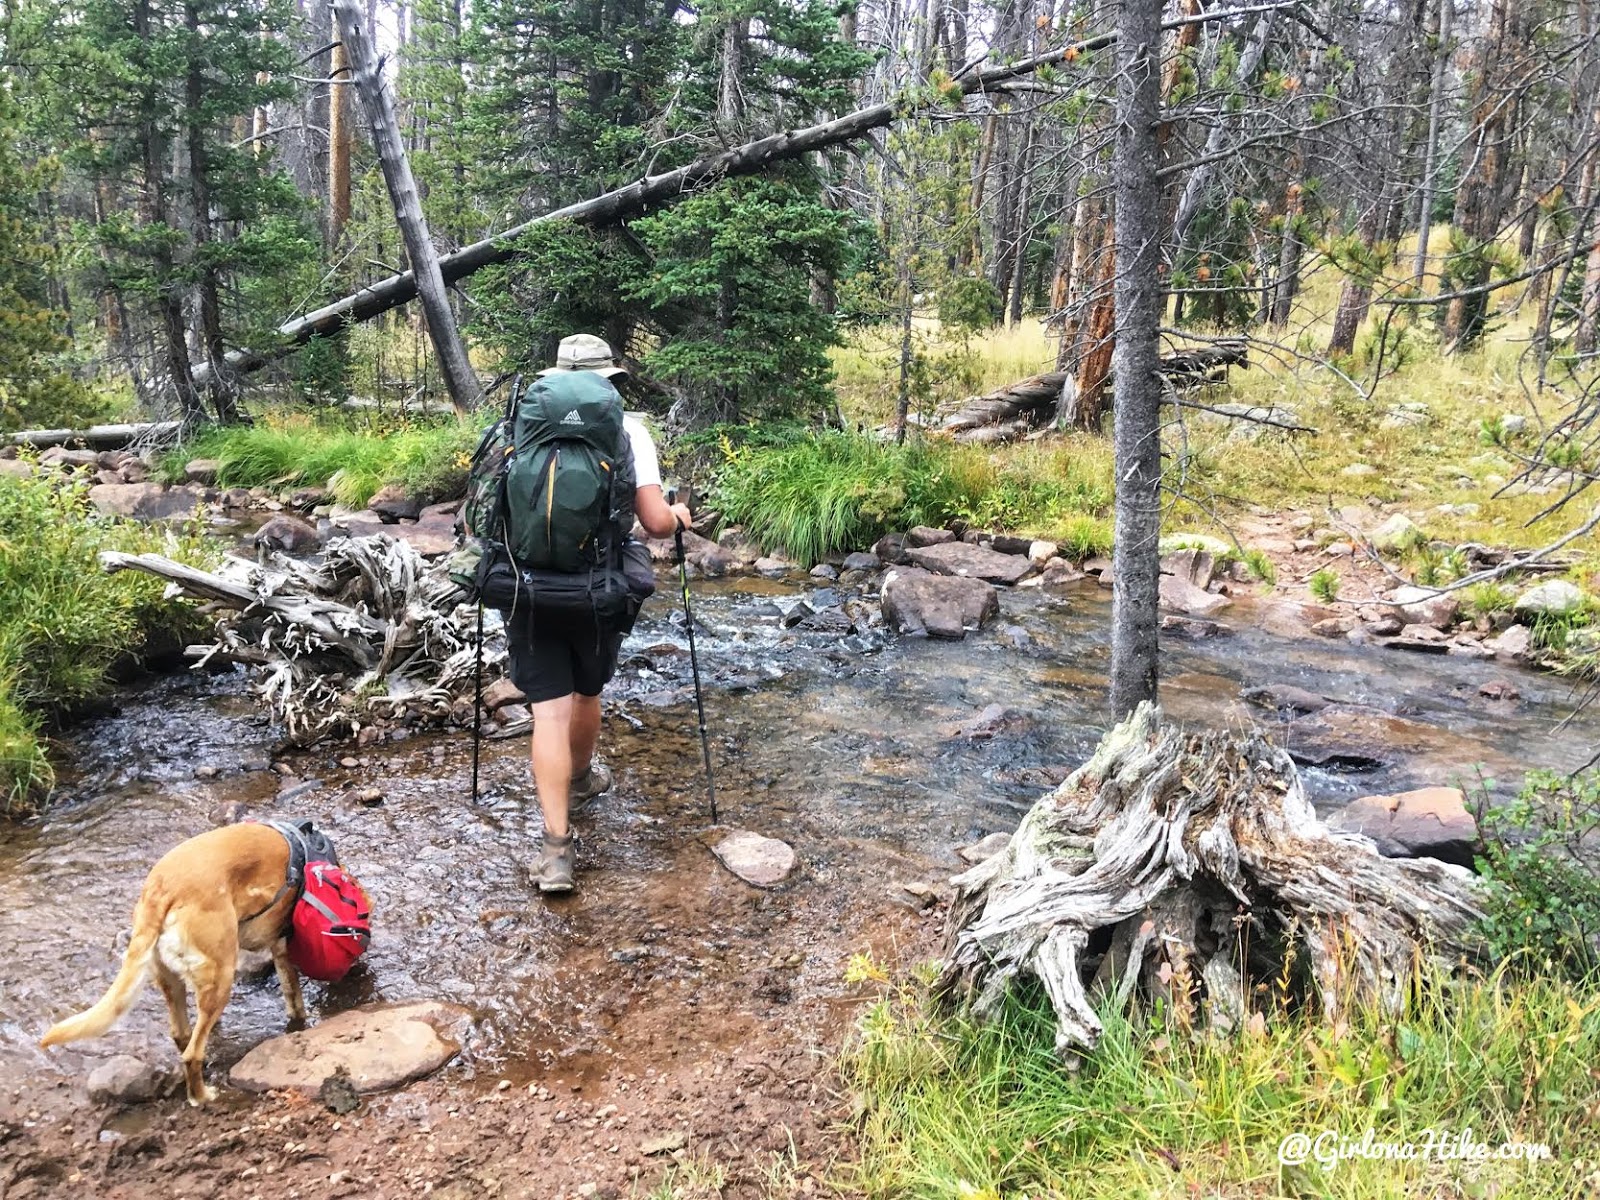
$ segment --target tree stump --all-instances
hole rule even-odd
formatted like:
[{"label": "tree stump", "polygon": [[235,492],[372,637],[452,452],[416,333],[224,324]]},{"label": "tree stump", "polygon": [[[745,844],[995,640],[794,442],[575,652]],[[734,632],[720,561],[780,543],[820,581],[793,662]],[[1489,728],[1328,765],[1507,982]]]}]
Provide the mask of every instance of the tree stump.
[{"label": "tree stump", "polygon": [[1258,733],[1190,733],[1163,722],[1159,708],[1145,703],[1105,737],[1091,759],[1029,811],[1004,851],[959,876],[947,927],[946,964],[934,990],[947,1003],[966,1003],[980,1020],[997,1017],[1013,985],[1033,976],[1048,994],[1057,1019],[1056,1049],[1064,1056],[1093,1049],[1102,1030],[1094,998],[1165,1000],[1178,1020],[1203,1019],[1227,1029],[1245,1020],[1256,984],[1266,983],[1319,1006],[1331,1021],[1358,1002],[1398,1008],[1425,961],[1450,969],[1477,949],[1480,888],[1470,871],[1438,861],[1381,858],[1370,838],[1331,831],[1315,815],[1288,754]]}]

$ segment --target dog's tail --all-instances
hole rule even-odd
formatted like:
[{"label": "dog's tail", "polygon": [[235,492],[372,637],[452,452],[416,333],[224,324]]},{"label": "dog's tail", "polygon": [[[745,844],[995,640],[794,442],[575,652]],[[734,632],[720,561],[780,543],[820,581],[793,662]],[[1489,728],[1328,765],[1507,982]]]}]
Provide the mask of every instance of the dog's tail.
[{"label": "dog's tail", "polygon": [[131,939],[125,953],[121,969],[105,995],[92,1007],[51,1027],[41,1040],[41,1046],[46,1047],[100,1036],[121,1018],[132,1004],[149,973],[165,915],[142,902],[136,911]]}]

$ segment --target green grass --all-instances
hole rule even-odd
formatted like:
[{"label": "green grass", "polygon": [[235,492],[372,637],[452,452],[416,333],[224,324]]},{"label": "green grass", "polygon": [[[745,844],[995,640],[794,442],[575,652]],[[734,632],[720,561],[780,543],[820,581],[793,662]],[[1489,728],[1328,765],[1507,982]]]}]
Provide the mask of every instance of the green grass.
[{"label": "green grass", "polygon": [[[1600,1048],[1600,987],[1496,978],[1462,983],[1428,981],[1404,1014],[1394,1019],[1359,1010],[1333,1025],[1316,1016],[1277,1011],[1251,1032],[1195,1035],[1104,1011],[1105,1035],[1077,1070],[1067,1070],[1053,1053],[1052,1024],[1044,1005],[1014,1004],[1001,1022],[986,1027],[937,1016],[909,990],[868,1010],[844,1067],[858,1117],[860,1157],[841,1186],[871,1197],[988,1200],[1023,1196],[1123,1200],[1135,1197],[1548,1197],[1552,1200],[1590,1193],[1596,1181],[1592,1116],[1600,1107],[1600,1076],[1591,1069]],[[1428,1130],[1471,1131],[1471,1141],[1544,1143],[1554,1155],[1550,1161],[1477,1163],[1351,1158],[1330,1167],[1280,1165],[1278,1146],[1296,1132],[1358,1142],[1369,1128],[1378,1141],[1421,1144]]]},{"label": "green grass", "polygon": [[352,508],[362,508],[385,484],[399,484],[410,494],[430,500],[457,492],[464,482],[467,465],[481,431],[476,422],[451,420],[403,426],[393,431],[373,432],[340,420],[273,414],[250,426],[216,428],[163,458],[161,474],[168,479],[181,479],[185,462],[197,458],[216,459],[219,465],[217,481],[220,487],[272,487],[327,486],[338,502]]},{"label": "green grass", "polygon": [[42,477],[0,477],[0,795],[8,812],[34,798],[53,781],[49,763],[37,735],[42,714],[92,698],[103,688],[108,667],[128,654],[137,654],[157,631],[181,629],[195,617],[187,606],[163,599],[164,582],[132,571],[108,576],[95,558],[100,550],[153,551],[192,561],[204,561],[199,535],[99,518],[88,512],[82,485],[62,485]]}]

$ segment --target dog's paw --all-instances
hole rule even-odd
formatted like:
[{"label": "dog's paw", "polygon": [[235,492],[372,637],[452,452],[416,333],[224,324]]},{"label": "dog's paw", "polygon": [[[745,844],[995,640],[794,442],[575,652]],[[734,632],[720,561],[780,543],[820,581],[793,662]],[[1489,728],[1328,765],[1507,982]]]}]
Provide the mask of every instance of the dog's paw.
[{"label": "dog's paw", "polygon": [[192,1094],[188,1098],[187,1102],[190,1107],[199,1107],[203,1104],[216,1100],[220,1094],[217,1089],[208,1085],[202,1085],[197,1096]]}]

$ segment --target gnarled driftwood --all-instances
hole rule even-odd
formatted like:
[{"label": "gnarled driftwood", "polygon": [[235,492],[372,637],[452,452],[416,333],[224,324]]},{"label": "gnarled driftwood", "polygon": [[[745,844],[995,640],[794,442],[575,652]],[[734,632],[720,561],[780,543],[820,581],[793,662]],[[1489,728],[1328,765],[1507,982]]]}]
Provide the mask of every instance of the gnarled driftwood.
[{"label": "gnarled driftwood", "polygon": [[1055,1010],[1059,1053],[1093,1049],[1102,1030],[1095,999],[1162,996],[1182,1015],[1199,1003],[1213,1023],[1236,1026],[1244,1017],[1256,982],[1287,978],[1332,1017],[1354,1001],[1398,1005],[1423,959],[1452,964],[1474,949],[1479,892],[1470,872],[1437,861],[1382,859],[1368,838],[1332,832],[1317,819],[1288,755],[1259,734],[1187,733],[1162,721],[1160,710],[1146,703],[1104,738],[1092,759],[1031,809],[1004,851],[958,877],[947,932],[947,961],[935,990],[947,1000],[966,999],[980,1019],[996,1015],[1014,982],[1031,975],[1041,982]]}]

